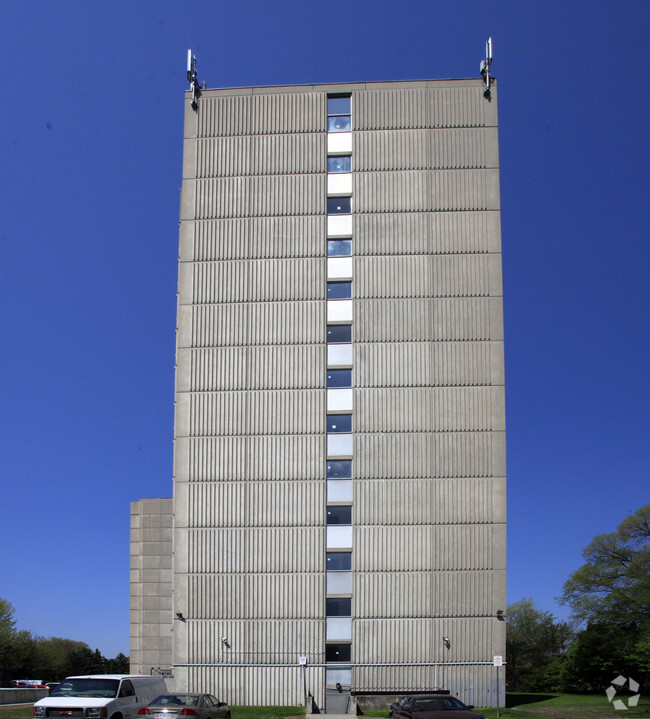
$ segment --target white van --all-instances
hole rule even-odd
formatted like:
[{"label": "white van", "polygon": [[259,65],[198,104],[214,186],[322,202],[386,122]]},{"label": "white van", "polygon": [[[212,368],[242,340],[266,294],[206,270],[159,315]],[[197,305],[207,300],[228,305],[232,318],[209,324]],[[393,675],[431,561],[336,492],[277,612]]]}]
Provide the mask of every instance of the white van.
[{"label": "white van", "polygon": [[161,677],[142,675],[89,675],[69,677],[63,680],[49,696],[35,703],[33,709],[33,718],[38,719],[56,718],[101,719],[135,719],[140,708],[148,704],[160,695],[168,692],[165,682]]}]

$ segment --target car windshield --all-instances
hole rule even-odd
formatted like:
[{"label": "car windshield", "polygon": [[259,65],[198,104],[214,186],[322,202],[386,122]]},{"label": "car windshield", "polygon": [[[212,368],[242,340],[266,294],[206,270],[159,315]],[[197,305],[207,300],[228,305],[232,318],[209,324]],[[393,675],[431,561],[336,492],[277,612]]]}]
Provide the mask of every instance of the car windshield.
[{"label": "car windshield", "polygon": [[412,708],[414,712],[429,712],[451,710],[466,710],[467,708],[464,704],[454,697],[442,697],[438,698],[430,698],[418,699],[413,702]]},{"label": "car windshield", "polygon": [[87,678],[74,678],[65,680],[58,685],[55,690],[51,692],[50,696],[88,697],[111,698],[116,697],[119,685],[119,680],[113,679]]},{"label": "car windshield", "polygon": [[198,696],[195,695],[179,694],[173,695],[162,695],[156,698],[150,705],[163,706],[196,706],[198,702]]},{"label": "car windshield", "polygon": [[467,706],[462,703],[461,701],[453,697],[445,697],[443,700],[444,709],[459,710],[467,710]]}]

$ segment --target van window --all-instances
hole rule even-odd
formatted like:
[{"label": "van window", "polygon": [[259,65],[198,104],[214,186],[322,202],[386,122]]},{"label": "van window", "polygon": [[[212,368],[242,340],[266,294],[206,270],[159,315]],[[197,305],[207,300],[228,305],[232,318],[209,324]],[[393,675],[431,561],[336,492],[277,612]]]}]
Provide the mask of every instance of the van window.
[{"label": "van window", "polygon": [[134,696],[135,694],[134,688],[130,680],[124,680],[122,683],[119,695],[119,697],[123,697]]}]

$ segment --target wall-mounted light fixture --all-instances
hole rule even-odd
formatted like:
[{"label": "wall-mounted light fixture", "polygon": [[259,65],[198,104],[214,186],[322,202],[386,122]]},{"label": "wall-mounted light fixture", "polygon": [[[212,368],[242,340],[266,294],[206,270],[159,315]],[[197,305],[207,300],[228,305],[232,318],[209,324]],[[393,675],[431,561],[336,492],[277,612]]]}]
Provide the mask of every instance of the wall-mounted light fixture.
[{"label": "wall-mounted light fixture", "polygon": [[450,645],[451,646],[449,637],[445,637],[447,636],[443,637],[443,642],[444,646],[448,649],[450,649]]},{"label": "wall-mounted light fixture", "polygon": [[231,646],[228,641],[226,637],[221,637],[221,641],[224,646],[229,649]]},{"label": "wall-mounted light fixture", "polygon": [[176,618],[180,621],[186,621],[182,613],[183,612],[176,612]]}]

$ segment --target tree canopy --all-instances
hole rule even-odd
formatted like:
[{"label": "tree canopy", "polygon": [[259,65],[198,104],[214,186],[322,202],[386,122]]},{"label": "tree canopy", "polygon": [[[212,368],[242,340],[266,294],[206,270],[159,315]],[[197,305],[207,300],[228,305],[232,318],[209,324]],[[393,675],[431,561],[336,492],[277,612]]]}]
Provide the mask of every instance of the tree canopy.
[{"label": "tree canopy", "polygon": [[578,634],[568,654],[565,675],[568,682],[575,688],[583,690],[595,689],[607,684],[615,672],[632,677],[643,685],[650,676],[650,505],[646,505],[625,519],[614,532],[596,536],[583,552],[585,563],[568,578],[564,585],[561,602],[571,607],[572,615],[584,628]]},{"label": "tree canopy", "polygon": [[573,617],[585,624],[614,621],[624,624],[631,623],[639,629],[650,622],[650,505],[646,505],[625,519],[613,533],[596,536],[583,552],[585,563],[569,577],[565,583],[560,601],[571,607]]},{"label": "tree canopy", "polygon": [[129,673],[129,658],[120,653],[113,659],[105,659],[97,648],[94,653],[85,642],[55,637],[48,638],[36,636],[25,630],[16,631],[15,609],[7,600],[0,598],[0,685],[6,685],[10,680],[36,676],[45,680],[59,680],[74,674],[101,673]]},{"label": "tree canopy", "polygon": [[523,599],[508,606],[507,611],[506,641],[507,673],[508,689],[516,691],[542,691],[557,690],[561,684],[559,676],[561,659],[575,634],[570,623],[558,620],[549,612],[535,609],[533,599]]}]

